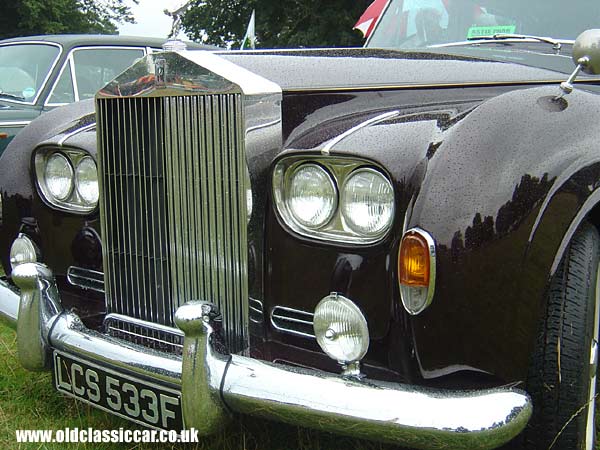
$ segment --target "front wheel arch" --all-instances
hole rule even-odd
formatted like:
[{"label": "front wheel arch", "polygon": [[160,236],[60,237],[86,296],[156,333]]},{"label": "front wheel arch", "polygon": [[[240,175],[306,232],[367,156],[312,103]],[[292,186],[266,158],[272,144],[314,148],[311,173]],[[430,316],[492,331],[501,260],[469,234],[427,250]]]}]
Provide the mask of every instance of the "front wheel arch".
[{"label": "front wheel arch", "polygon": [[587,450],[592,448],[594,427],[593,422],[595,410],[593,399],[595,395],[599,312],[600,234],[595,226],[586,221],[581,224],[574,233],[554,274],[546,298],[545,312],[540,320],[535,349],[532,355],[527,385],[534,402],[534,417],[524,436],[529,448],[554,448],[558,450]]}]

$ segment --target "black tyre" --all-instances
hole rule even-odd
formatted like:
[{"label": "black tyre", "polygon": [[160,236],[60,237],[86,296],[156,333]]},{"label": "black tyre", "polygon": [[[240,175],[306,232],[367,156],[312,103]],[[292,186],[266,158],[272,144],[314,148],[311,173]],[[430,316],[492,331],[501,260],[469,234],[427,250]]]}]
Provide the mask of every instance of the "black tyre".
[{"label": "black tyre", "polygon": [[526,448],[533,449],[575,450],[594,448],[594,428],[598,331],[598,268],[600,256],[600,235],[592,225],[585,223],[576,232],[551,282],[547,298],[547,309],[538,336],[528,379],[528,390],[534,402],[534,415],[525,436]]}]

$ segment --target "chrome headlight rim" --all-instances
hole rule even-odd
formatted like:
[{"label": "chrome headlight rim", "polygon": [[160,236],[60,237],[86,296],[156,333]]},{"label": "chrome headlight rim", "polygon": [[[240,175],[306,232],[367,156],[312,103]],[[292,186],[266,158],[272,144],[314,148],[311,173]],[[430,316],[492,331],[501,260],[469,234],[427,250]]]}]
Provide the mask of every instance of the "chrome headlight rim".
[{"label": "chrome headlight rim", "polygon": [[[340,204],[340,214],[346,225],[356,233],[366,237],[365,238],[379,239],[386,235],[392,227],[395,213],[395,198],[393,185],[389,178],[383,173],[373,167],[367,166],[363,166],[354,170],[346,177],[342,186],[340,189],[340,195],[341,199]],[[389,221],[380,229],[374,232],[368,232],[361,230],[357,230],[357,227],[353,224],[351,219],[346,212],[345,207],[347,203],[347,196],[349,195],[346,190],[347,187],[354,178],[362,173],[373,174],[382,179],[387,185],[392,192],[391,212]]]},{"label": "chrome headlight rim", "polygon": [[[43,146],[35,150],[32,157],[32,163],[34,170],[34,181],[39,195],[41,199],[46,205],[52,209],[78,215],[89,215],[95,213],[98,209],[99,201],[94,205],[85,204],[79,193],[76,186],[76,177],[75,170],[82,159],[89,157],[93,160],[97,168],[97,162],[91,154],[82,149],[69,147]],[[60,154],[68,160],[73,170],[72,185],[69,195],[65,200],[61,200],[54,197],[48,189],[45,178],[45,169],[48,159],[57,153]]]},{"label": "chrome headlight rim", "polygon": [[[375,162],[364,158],[352,155],[326,155],[310,153],[285,154],[274,162],[272,173],[272,202],[276,217],[283,228],[297,238],[304,238],[325,245],[332,245],[353,248],[380,245],[389,238],[396,222],[393,214],[388,227],[377,235],[366,236],[355,232],[347,225],[340,211],[342,202],[341,189],[345,181],[355,170],[368,169],[374,170],[389,182],[392,188],[394,211],[396,211],[396,192],[392,178],[386,170]],[[307,229],[298,225],[290,216],[285,203],[285,179],[297,166],[308,163],[314,163],[323,167],[328,171],[335,183],[338,193],[338,204],[333,218],[324,226],[316,230]]]},{"label": "chrome headlight rim", "polygon": [[[312,231],[316,231],[327,225],[335,214],[338,208],[339,200],[339,192],[335,181],[332,175],[326,168],[315,162],[307,162],[298,165],[286,173],[284,184],[284,188],[285,192],[284,197],[285,205],[290,217],[296,224],[300,228]],[[325,177],[325,182],[327,186],[332,192],[332,204],[330,210],[320,222],[315,226],[308,225],[308,222],[303,222],[294,211],[289,197],[292,184],[296,177],[300,172],[311,168],[315,169]]]}]

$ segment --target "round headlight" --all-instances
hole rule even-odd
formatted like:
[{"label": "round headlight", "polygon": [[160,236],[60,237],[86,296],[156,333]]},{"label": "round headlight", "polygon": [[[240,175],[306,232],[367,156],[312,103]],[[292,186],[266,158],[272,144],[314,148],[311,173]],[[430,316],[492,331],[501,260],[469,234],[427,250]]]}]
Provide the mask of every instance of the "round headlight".
[{"label": "round headlight", "polygon": [[358,307],[350,300],[336,293],[333,293],[321,300],[315,309],[313,323],[315,335],[318,343],[325,353],[333,359],[343,364],[349,363],[361,360],[367,352],[369,345],[369,334],[366,320]]},{"label": "round headlight", "polygon": [[394,215],[394,190],[389,180],[376,170],[367,168],[357,170],[349,177],[344,186],[342,192],[341,211],[348,226],[356,233],[370,237],[383,234],[391,225]]},{"label": "round headlight", "polygon": [[78,164],[76,170],[76,188],[82,200],[89,206],[93,206],[97,204],[99,196],[98,177],[97,167],[94,161],[91,157],[87,156],[82,158]]},{"label": "round headlight", "polygon": [[32,262],[37,262],[38,254],[36,245],[24,234],[19,234],[19,236],[14,240],[10,250],[10,260],[11,268],[13,269],[19,265]]},{"label": "round headlight", "polygon": [[320,166],[316,164],[304,164],[296,169],[290,179],[287,200],[288,207],[295,221],[306,228],[317,229],[325,225],[332,217],[335,212],[337,205],[337,192],[335,184],[328,172]]},{"label": "round headlight", "polygon": [[60,153],[53,153],[47,160],[44,172],[44,179],[48,192],[56,199],[60,201],[66,200],[72,192],[73,184],[73,169],[68,159]]}]

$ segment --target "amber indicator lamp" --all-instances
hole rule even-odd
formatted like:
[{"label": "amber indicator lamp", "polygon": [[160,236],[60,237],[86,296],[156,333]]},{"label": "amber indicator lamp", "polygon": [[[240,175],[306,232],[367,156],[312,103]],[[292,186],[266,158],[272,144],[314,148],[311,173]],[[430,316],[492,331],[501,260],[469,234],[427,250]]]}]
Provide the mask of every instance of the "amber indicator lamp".
[{"label": "amber indicator lamp", "polygon": [[401,284],[408,286],[428,287],[430,280],[430,255],[428,243],[426,239],[418,233],[410,231],[406,233],[401,242],[398,260],[398,264],[399,280]]}]

